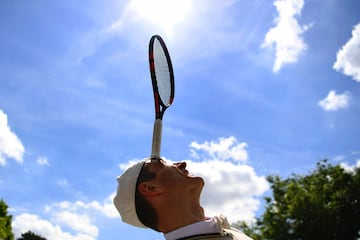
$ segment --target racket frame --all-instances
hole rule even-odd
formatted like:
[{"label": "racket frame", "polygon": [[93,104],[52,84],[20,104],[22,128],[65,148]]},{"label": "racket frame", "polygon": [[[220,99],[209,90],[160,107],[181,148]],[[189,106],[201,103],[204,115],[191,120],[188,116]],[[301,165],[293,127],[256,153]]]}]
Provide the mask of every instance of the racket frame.
[{"label": "racket frame", "polygon": [[[175,88],[174,81],[174,75],[173,68],[170,56],[167,48],[163,39],[158,35],[155,35],[151,37],[149,45],[149,60],[150,72],[152,83],[154,97],[155,113],[155,118],[158,119],[162,119],[165,111],[172,103],[174,99]],[[160,44],[165,55],[169,71],[170,79],[170,98],[168,103],[164,103],[161,98],[159,92],[159,90],[157,84],[157,80],[155,68],[154,53],[154,44],[155,40],[158,40]]]}]

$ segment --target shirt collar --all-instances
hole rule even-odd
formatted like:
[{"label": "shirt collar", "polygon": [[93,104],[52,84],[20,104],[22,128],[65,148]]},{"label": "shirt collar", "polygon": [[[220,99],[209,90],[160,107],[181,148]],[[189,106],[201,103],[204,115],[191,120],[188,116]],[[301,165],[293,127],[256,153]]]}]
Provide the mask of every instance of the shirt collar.
[{"label": "shirt collar", "polygon": [[213,233],[218,233],[219,231],[217,225],[217,224],[213,218],[209,218],[209,219],[199,222],[194,223],[177,229],[168,233],[164,234],[164,237],[168,240],[175,240],[177,239],[195,235]]}]

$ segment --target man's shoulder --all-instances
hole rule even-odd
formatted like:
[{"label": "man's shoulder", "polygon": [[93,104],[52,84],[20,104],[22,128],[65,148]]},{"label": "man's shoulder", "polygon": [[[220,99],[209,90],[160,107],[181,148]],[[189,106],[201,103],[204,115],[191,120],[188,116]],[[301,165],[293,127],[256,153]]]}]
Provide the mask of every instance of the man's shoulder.
[{"label": "man's shoulder", "polygon": [[223,235],[219,233],[216,233],[212,234],[204,234],[196,235],[179,239],[176,240],[233,240],[232,236],[229,234],[227,234]]},{"label": "man's shoulder", "polygon": [[237,230],[233,229],[224,229],[224,230],[227,234],[225,235],[231,235],[233,240],[254,240],[243,233]]},{"label": "man's shoulder", "polygon": [[205,234],[192,236],[179,239],[177,240],[252,240],[251,238],[247,236],[243,233],[239,231],[230,229],[224,229],[224,233],[226,234],[219,234],[221,233],[215,234]]}]

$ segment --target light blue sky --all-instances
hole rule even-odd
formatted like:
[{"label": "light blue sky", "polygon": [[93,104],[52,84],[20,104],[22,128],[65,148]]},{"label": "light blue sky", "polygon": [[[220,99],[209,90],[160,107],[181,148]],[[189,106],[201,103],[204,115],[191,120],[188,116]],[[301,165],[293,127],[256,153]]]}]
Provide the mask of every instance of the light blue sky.
[{"label": "light blue sky", "polygon": [[251,221],[262,212],[262,198],[269,193],[265,177],[270,174],[278,174],[285,177],[293,173],[303,174],[315,168],[316,162],[326,157],[334,164],[342,163],[346,166],[360,165],[359,123],[360,115],[360,2],[356,0],[305,1],[301,0],[256,1],[234,0],[184,1],[146,0],[118,1],[4,1],[0,4],[0,195],[9,205],[15,234],[32,230],[50,239],[90,240],[97,239],[122,239],[125,235],[136,239],[162,239],[161,234],[123,224],[111,202],[116,188],[116,178],[130,162],[150,156],[154,110],[147,56],[148,42],[152,34],[160,34],[166,42],[174,65],[176,88],[174,103],[164,115],[162,155],[170,161],[187,160],[190,172],[203,176],[206,180],[202,202],[209,216],[224,213],[233,222],[239,220]]}]

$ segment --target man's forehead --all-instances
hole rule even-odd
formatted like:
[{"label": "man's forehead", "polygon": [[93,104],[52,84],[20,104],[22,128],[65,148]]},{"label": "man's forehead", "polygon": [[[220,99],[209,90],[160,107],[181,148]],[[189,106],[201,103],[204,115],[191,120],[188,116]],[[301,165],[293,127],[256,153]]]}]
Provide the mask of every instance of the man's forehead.
[{"label": "man's forehead", "polygon": [[170,163],[161,158],[152,158],[154,159],[149,159],[145,161],[145,166],[151,168],[157,168],[165,165],[169,165]]}]

